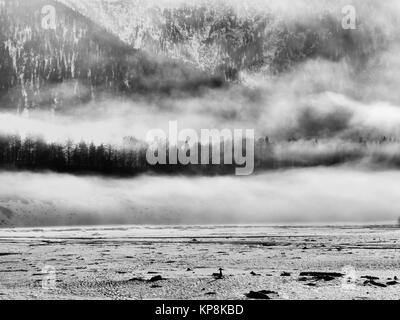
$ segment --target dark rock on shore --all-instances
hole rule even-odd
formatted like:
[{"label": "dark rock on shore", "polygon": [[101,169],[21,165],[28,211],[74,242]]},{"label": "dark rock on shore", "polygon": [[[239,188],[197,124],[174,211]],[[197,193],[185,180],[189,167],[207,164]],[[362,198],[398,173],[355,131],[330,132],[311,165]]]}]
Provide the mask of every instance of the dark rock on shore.
[{"label": "dark rock on shore", "polygon": [[337,279],[335,278],[343,277],[343,275],[342,273],[332,272],[301,272],[300,275],[299,281],[305,281],[304,277],[310,277],[315,280],[318,281],[322,280],[325,281],[331,281]]},{"label": "dark rock on shore", "polygon": [[145,279],[137,277],[135,277],[130,279],[129,278],[128,282],[142,282],[146,281]]},{"label": "dark rock on shore", "polygon": [[260,290],[262,291],[250,291],[249,293],[245,294],[246,297],[252,299],[260,299],[267,300],[271,299],[267,294],[271,291],[264,290]]},{"label": "dark rock on shore", "polygon": [[15,255],[19,255],[22,253],[17,253],[10,252],[6,253],[0,253],[0,256],[4,256]]},{"label": "dark rock on shore", "polygon": [[374,280],[367,280],[364,282],[364,286],[367,285],[371,285],[379,287],[387,287],[387,285],[383,283],[378,282]]},{"label": "dark rock on shore", "polygon": [[167,279],[165,279],[160,275],[156,275],[158,276],[155,276],[148,280],[148,282],[155,282],[165,280]]},{"label": "dark rock on shore", "polygon": [[373,280],[379,280],[379,277],[371,276],[367,275],[365,276],[361,276],[362,279]]}]

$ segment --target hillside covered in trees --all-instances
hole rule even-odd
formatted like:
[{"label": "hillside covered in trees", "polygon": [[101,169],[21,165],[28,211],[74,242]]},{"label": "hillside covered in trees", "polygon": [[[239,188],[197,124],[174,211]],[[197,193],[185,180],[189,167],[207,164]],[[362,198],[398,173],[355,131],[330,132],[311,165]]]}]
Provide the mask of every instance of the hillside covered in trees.
[{"label": "hillside covered in trees", "polygon": [[0,4],[0,109],[23,111],[42,109],[59,111],[109,95],[126,95],[143,94],[151,92],[168,93],[174,90],[196,91],[203,86],[218,86],[222,83],[220,79],[210,77],[203,73],[170,60],[151,57],[121,41],[118,37],[73,9],[58,1],[31,0],[25,1],[3,0]]}]

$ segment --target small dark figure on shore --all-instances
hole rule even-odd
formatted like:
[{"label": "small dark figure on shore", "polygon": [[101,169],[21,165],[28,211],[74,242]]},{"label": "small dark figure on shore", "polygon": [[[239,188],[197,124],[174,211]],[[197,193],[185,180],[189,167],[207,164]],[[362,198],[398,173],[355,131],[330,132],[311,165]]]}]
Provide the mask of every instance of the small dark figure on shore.
[{"label": "small dark figure on shore", "polygon": [[213,273],[212,276],[216,279],[223,279],[223,275],[222,271],[225,269],[219,268],[219,273]]}]

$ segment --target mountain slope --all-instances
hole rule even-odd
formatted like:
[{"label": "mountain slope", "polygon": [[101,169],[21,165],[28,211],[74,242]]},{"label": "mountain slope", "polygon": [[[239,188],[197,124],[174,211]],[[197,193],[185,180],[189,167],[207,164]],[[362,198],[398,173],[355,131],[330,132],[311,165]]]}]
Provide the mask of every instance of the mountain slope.
[{"label": "mountain slope", "polygon": [[[75,10],[57,1],[45,1],[41,0],[23,1],[5,0],[0,7],[0,71],[2,75],[0,79],[0,103],[2,108],[28,112],[32,109],[43,108],[59,109],[86,102],[106,94],[131,94],[151,92],[168,93],[172,90],[197,90],[200,86],[220,85],[219,79],[211,79],[207,75],[169,60],[152,57],[133,48],[122,41],[116,36]],[[54,26],[52,23],[51,8],[55,9]],[[48,18],[50,14],[50,24],[46,25]]]},{"label": "mountain slope", "polygon": [[[190,1],[172,0],[152,1],[118,0],[61,0],[100,23],[135,48],[184,61],[209,72],[217,74],[224,74],[226,78],[235,80],[241,70],[262,70],[272,73],[281,73],[308,59],[319,58],[335,61],[346,58],[362,69],[369,58],[388,45],[388,30],[393,23],[397,21],[396,12],[386,12],[385,7],[373,1],[352,1],[357,13],[356,30],[342,28],[343,8],[350,3],[344,0],[335,1],[323,0],[265,1],[249,0],[244,3],[234,0],[196,0]],[[380,20],[383,12],[388,25],[383,25]]]}]

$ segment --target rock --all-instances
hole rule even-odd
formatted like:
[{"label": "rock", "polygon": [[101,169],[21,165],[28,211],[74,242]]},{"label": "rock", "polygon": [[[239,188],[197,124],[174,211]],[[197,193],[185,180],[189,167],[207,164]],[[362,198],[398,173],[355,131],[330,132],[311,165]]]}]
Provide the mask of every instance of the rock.
[{"label": "rock", "polygon": [[252,271],[249,273],[253,276],[259,276],[262,274],[258,274],[253,271]]},{"label": "rock", "polygon": [[156,275],[158,276],[155,276],[148,280],[148,282],[155,282],[165,280],[161,275]]},{"label": "rock", "polygon": [[260,299],[269,300],[270,298],[265,292],[267,291],[263,290],[261,291],[250,291],[249,293],[245,294],[246,297],[252,299]]},{"label": "rock", "polygon": [[282,277],[286,277],[291,276],[291,273],[287,272],[283,272],[279,275]]},{"label": "rock", "polygon": [[368,285],[373,285],[379,287],[387,287],[387,285],[376,281],[374,280],[366,280],[363,284],[365,285],[363,286]]},{"label": "rock", "polygon": [[145,279],[137,277],[135,277],[130,279],[129,278],[128,282],[142,282],[146,281]]},{"label": "rock", "polygon": [[387,287],[387,285],[385,285],[385,284],[374,281],[370,281],[371,284],[375,286],[382,287]]},{"label": "rock", "polygon": [[365,276],[361,276],[362,279],[375,280],[379,280],[379,277],[372,276],[366,275]]},{"label": "rock", "polygon": [[326,276],[326,275],[334,277],[342,277],[343,275],[342,273],[332,272],[302,272],[301,271],[300,276]]},{"label": "rock", "polygon": [[392,285],[396,285],[399,283],[397,281],[393,280],[394,281],[390,281],[386,282],[386,285],[391,286]]},{"label": "rock", "polygon": [[215,295],[218,293],[214,292],[209,292],[205,293],[205,295]]},{"label": "rock", "polygon": [[342,273],[332,272],[301,272],[300,275],[300,277],[311,277],[315,280],[319,281],[320,280],[327,281],[331,281],[343,276],[343,274]]},{"label": "rock", "polygon": [[189,272],[190,271],[194,271],[190,268],[186,268],[188,269],[185,271]]},{"label": "rock", "polygon": [[2,252],[1,251],[0,256],[18,255],[22,254],[21,253],[17,253],[7,252],[6,253]]}]

